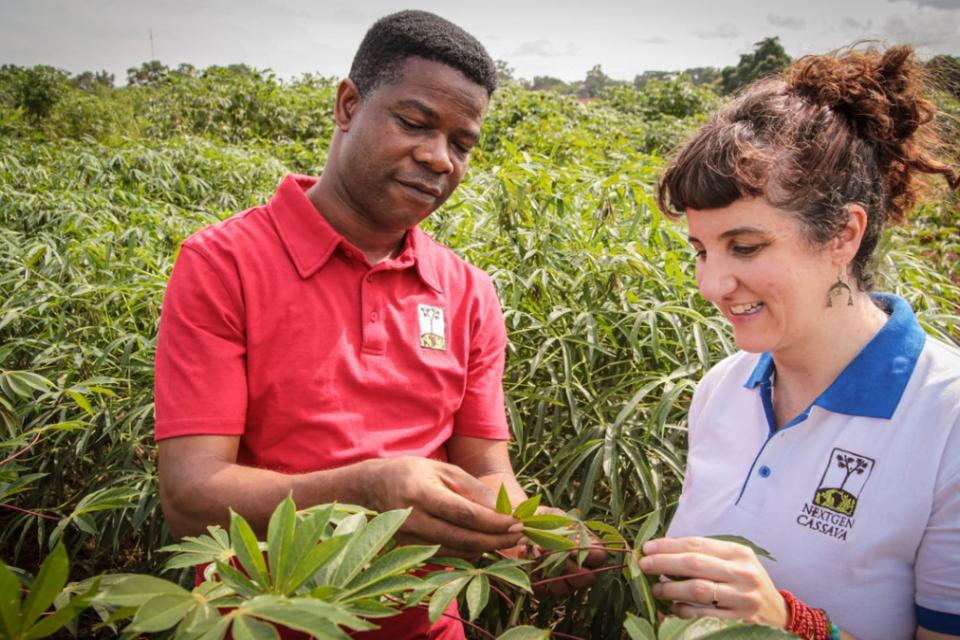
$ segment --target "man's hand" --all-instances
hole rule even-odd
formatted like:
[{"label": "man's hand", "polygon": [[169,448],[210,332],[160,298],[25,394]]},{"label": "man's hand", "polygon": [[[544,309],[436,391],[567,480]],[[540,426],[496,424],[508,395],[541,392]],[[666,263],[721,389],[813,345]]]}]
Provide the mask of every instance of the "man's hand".
[{"label": "man's hand", "polygon": [[475,559],[485,552],[515,546],[521,537],[522,525],[515,518],[495,512],[496,497],[492,490],[482,482],[457,466],[432,460],[412,456],[361,462],[364,468],[366,506],[381,512],[392,509],[412,507],[413,511],[398,534],[396,539],[403,544],[441,544],[440,554]]}]

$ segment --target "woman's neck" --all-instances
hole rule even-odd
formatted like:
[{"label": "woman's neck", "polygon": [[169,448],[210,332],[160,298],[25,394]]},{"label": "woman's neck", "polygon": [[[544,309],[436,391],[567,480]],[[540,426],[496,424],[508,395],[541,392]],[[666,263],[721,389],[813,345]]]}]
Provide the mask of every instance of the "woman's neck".
[{"label": "woman's neck", "polygon": [[802,412],[834,382],[839,375],[881,329],[888,317],[873,301],[868,293],[858,293],[854,298],[854,305],[825,310],[823,321],[815,333],[793,348],[773,352],[772,356],[776,367],[776,377],[774,383],[774,410],[778,429]]}]

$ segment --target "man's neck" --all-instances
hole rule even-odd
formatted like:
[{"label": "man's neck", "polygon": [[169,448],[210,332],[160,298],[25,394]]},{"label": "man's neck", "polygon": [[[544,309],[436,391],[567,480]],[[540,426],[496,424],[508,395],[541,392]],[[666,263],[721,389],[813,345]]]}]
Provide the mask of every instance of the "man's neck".
[{"label": "man's neck", "polygon": [[374,227],[366,217],[360,214],[356,208],[321,176],[316,183],[307,189],[306,195],[320,215],[339,233],[349,242],[363,252],[370,264],[374,265],[397,256],[402,250],[406,234],[405,231],[386,231]]}]

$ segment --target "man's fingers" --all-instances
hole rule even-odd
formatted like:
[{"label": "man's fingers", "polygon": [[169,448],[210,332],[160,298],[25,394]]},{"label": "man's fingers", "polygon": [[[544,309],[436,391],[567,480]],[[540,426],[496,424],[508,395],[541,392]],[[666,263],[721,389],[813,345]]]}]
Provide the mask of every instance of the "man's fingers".
[{"label": "man's fingers", "polygon": [[457,526],[445,520],[421,511],[413,513],[404,526],[405,535],[412,536],[441,545],[456,552],[457,557],[476,557],[485,552],[515,546],[521,534],[507,532],[487,533]]},{"label": "man's fingers", "polygon": [[[461,528],[492,534],[506,534],[513,528],[518,535],[523,526],[513,516],[497,513],[495,510],[473,500],[470,493],[457,490],[472,483],[461,481],[456,482],[448,491],[438,491],[426,500],[423,509],[433,516]],[[486,489],[480,482],[471,477],[470,480]],[[517,535],[512,544],[505,546],[511,546],[516,543]]]}]

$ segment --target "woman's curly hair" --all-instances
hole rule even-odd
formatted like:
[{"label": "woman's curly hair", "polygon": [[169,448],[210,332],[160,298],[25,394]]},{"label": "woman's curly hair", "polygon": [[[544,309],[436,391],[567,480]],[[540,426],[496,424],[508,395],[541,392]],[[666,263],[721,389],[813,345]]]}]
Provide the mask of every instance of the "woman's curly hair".
[{"label": "woman's curly hair", "polygon": [[851,269],[861,288],[870,289],[871,277],[865,270],[886,221],[902,222],[921,189],[920,174],[942,174],[954,190],[960,181],[956,170],[937,159],[940,143],[933,120],[937,108],[927,99],[923,68],[910,47],[897,45],[882,52],[873,49],[848,51],[837,55],[806,56],[793,63],[781,76],[756,81],[720,109],[676,155],[659,182],[658,196],[661,209],[672,216],[689,209],[722,208],[741,198],[762,197],[772,205],[799,215],[812,242],[823,243],[834,237],[846,223],[849,204],[859,204],[868,212],[868,225]]}]

